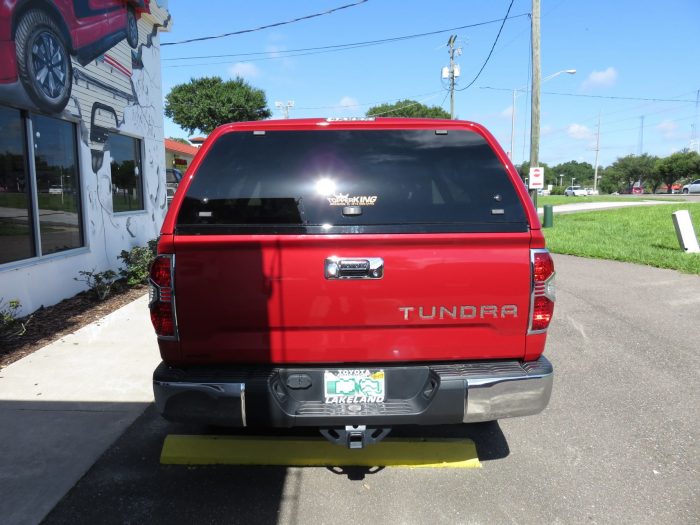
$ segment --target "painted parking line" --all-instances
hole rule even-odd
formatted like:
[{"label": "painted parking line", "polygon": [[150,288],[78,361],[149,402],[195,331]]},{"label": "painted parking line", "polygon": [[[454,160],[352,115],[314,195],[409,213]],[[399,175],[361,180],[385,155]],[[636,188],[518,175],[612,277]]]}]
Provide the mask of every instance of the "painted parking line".
[{"label": "painted parking line", "polygon": [[321,438],[290,438],[226,436],[170,435],[165,439],[161,455],[161,464],[207,465],[328,466],[360,466],[364,467],[385,466],[416,468],[481,468],[474,442],[468,439],[421,439],[417,438],[387,439],[359,450],[352,450],[331,443]]}]

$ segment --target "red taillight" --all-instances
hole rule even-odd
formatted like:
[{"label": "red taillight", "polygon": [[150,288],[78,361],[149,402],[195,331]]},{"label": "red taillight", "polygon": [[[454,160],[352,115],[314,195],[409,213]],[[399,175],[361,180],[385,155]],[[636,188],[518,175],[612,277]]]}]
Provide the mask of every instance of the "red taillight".
[{"label": "red taillight", "polygon": [[532,250],[532,304],[530,322],[530,331],[533,332],[546,330],[550,323],[553,315],[555,297],[554,280],[554,266],[552,258],[547,250]]},{"label": "red taillight", "polygon": [[151,306],[151,320],[156,332],[160,336],[173,336],[175,332],[172,307],[171,303],[159,302]]},{"label": "red taillight", "polygon": [[153,263],[150,270],[150,278],[158,287],[171,287],[171,258],[167,256],[158,256]]},{"label": "red taillight", "polygon": [[165,337],[177,337],[175,321],[174,298],[172,286],[173,255],[159,255],[152,264],[150,271],[150,299],[149,303],[151,319],[153,325],[158,336]]}]

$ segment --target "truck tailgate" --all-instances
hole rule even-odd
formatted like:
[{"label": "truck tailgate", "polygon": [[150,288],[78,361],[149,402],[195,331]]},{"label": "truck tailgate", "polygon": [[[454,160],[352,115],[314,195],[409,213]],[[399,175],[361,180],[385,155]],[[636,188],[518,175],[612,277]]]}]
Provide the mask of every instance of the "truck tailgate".
[{"label": "truck tailgate", "polygon": [[[181,352],[189,362],[246,363],[341,363],[462,360],[469,359],[523,358],[530,300],[530,232],[509,233],[356,235],[180,235],[175,237],[175,288]],[[324,261],[332,256],[358,260],[381,258],[384,264],[383,278],[328,280],[324,274]]]}]

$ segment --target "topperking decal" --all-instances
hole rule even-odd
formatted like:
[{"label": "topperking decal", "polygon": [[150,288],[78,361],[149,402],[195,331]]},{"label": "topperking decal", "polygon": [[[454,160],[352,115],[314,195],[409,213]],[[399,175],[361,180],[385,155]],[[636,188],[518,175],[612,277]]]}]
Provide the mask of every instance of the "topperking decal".
[{"label": "topperking decal", "polygon": [[351,205],[362,206],[374,206],[378,198],[376,195],[372,196],[351,196],[348,194],[343,194],[339,193],[327,198],[331,206],[347,206]]}]

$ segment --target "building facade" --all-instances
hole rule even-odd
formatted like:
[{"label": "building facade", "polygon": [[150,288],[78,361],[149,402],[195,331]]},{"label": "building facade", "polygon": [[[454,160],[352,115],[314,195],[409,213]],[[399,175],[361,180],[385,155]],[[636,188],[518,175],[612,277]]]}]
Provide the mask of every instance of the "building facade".
[{"label": "building facade", "polygon": [[81,270],[101,271],[119,268],[118,253],[156,238],[166,210],[166,200],[159,32],[172,26],[166,3],[160,0],[5,0],[0,6],[0,300],[20,299],[23,315],[83,291],[85,284],[74,279]]},{"label": "building facade", "polygon": [[198,151],[197,147],[166,138],[164,141],[165,149],[166,169],[176,169],[184,173],[191,163]]}]

